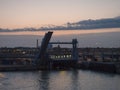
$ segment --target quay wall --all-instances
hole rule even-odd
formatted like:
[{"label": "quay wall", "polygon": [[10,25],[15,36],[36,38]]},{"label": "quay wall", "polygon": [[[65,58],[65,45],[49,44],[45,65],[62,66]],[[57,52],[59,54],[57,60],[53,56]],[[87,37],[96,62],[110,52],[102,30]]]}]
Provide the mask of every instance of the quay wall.
[{"label": "quay wall", "polygon": [[77,65],[79,69],[86,69],[91,70],[104,72],[115,73],[120,74],[120,63],[110,62],[89,62],[86,61],[82,62]]}]

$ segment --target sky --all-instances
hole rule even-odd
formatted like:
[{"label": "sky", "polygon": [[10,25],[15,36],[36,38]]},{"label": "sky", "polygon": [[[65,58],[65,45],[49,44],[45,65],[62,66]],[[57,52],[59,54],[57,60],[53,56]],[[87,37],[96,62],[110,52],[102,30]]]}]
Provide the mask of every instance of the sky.
[{"label": "sky", "polygon": [[64,24],[68,22],[74,22],[82,20],[92,19],[111,18],[115,17],[120,16],[120,0],[0,0],[0,28],[9,28],[11,29],[29,27],[33,27],[38,28],[42,26],[51,24],[56,25],[60,25]]}]

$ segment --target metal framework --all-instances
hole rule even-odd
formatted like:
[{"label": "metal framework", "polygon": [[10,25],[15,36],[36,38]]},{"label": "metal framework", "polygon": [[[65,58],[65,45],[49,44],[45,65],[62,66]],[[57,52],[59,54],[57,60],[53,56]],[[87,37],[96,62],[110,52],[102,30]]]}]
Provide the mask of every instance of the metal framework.
[{"label": "metal framework", "polygon": [[72,39],[72,42],[51,42],[48,44],[72,44],[72,49],[73,47],[72,54],[72,59],[74,60],[78,60],[78,56],[77,45],[78,42],[77,39]]},{"label": "metal framework", "polygon": [[46,33],[42,41],[40,49],[36,62],[37,65],[44,65],[48,63],[47,59],[45,58],[48,58],[44,55],[46,55],[46,50],[48,46],[50,40],[53,32],[48,31],[50,32]]}]

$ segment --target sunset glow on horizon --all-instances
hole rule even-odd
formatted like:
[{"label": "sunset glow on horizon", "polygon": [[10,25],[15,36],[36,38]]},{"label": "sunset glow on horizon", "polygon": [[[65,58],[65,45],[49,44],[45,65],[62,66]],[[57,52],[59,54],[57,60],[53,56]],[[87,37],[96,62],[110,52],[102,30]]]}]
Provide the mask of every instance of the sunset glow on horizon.
[{"label": "sunset glow on horizon", "polygon": [[120,16],[120,10],[119,12],[120,7],[119,2],[120,4],[120,0],[103,0],[105,1],[97,0],[0,0],[0,28],[8,28],[12,29],[17,28],[31,27],[38,28],[42,26],[51,24],[56,25],[60,25],[64,24],[68,22],[74,22],[82,20],[93,19],[110,18],[118,16]]},{"label": "sunset glow on horizon", "polygon": [[[109,29],[110,28],[106,29],[101,29],[87,30],[54,30],[56,31],[51,30],[49,31],[53,31],[53,35],[56,36],[61,36],[64,35],[62,36],[67,35],[78,35],[91,34],[104,33],[116,32],[120,32],[120,28],[113,28]],[[27,31],[23,31],[21,32],[1,32],[0,35],[33,35],[44,36],[46,32],[49,32],[47,31],[33,31],[35,32]]]}]

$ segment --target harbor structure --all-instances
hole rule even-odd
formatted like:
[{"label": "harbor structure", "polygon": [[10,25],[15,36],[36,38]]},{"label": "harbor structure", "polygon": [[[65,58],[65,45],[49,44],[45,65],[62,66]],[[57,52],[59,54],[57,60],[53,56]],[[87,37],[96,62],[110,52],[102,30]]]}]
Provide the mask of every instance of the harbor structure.
[{"label": "harbor structure", "polygon": [[[91,70],[115,72],[120,73],[120,50],[118,49],[114,49],[96,48],[88,48],[82,49],[84,48],[78,49],[77,46],[77,39],[74,39],[70,42],[49,42],[52,36],[52,33],[54,32],[49,32],[47,33],[46,33],[42,41],[41,46],[40,48],[33,49],[31,52],[29,48],[27,49],[29,52],[29,54],[28,55],[26,51],[24,51],[24,48],[16,49],[16,51],[15,52],[13,48],[13,51],[15,55],[10,55],[11,49],[4,49],[2,54],[1,52],[0,58],[2,58],[6,57],[5,59],[0,61],[1,65],[0,66],[0,71],[15,71],[20,70],[24,71],[29,70],[42,70],[59,69],[71,69],[69,68],[78,69],[91,69]],[[58,49],[57,53],[54,51],[53,51],[49,53],[47,52],[47,48],[49,44],[72,44],[72,49],[61,49],[59,45]],[[4,52],[5,52],[4,50],[7,50],[8,54],[5,55]],[[33,50],[36,51],[37,49],[37,52],[34,52],[34,56],[33,54]],[[25,58],[32,58],[32,60],[28,59]],[[16,58],[19,60],[14,60]],[[17,52],[18,54],[15,53]],[[23,63],[22,61],[23,59]],[[61,52],[62,51],[64,52]],[[118,52],[115,52],[116,51]]]}]

